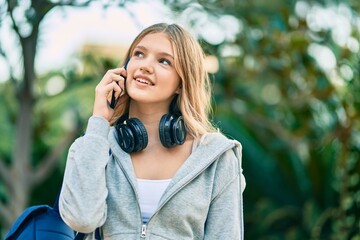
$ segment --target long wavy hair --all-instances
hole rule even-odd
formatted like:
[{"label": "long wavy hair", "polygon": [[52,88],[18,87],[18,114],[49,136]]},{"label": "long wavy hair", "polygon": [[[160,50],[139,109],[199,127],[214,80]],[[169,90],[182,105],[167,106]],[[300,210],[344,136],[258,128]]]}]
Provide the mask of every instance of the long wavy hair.
[{"label": "long wavy hair", "polygon": [[[174,66],[181,80],[181,91],[177,99],[176,106],[181,112],[185,122],[188,134],[196,138],[208,133],[217,131],[209,119],[211,111],[211,86],[208,74],[204,65],[204,59],[205,55],[198,41],[192,37],[190,33],[180,26],[176,24],[157,23],[145,29],[136,37],[128,50],[124,63],[132,54],[134,49],[137,45],[146,35],[160,32],[166,34],[171,42],[174,53]],[[130,100],[130,97],[124,104],[118,104],[115,108],[115,112],[113,116],[110,120],[110,124],[114,124],[118,118],[128,111]]]}]

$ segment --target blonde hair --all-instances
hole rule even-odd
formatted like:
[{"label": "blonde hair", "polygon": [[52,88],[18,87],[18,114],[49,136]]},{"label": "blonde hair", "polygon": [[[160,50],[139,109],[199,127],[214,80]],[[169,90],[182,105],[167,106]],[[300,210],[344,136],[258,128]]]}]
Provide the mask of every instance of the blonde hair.
[{"label": "blonde hair", "polygon": [[[176,24],[159,23],[151,26],[143,30],[135,39],[131,45],[126,55],[128,59],[137,45],[146,35],[160,32],[164,33],[168,36],[174,51],[174,66],[181,79],[181,91],[177,99],[176,106],[181,112],[185,122],[188,133],[196,138],[207,133],[216,131],[216,130],[209,120],[209,115],[211,112],[211,86],[208,74],[204,67],[204,59],[205,55],[199,43],[183,28]],[[130,98],[125,104],[118,104],[115,108],[114,116],[110,119],[110,123],[114,124],[119,117],[128,111]]]}]

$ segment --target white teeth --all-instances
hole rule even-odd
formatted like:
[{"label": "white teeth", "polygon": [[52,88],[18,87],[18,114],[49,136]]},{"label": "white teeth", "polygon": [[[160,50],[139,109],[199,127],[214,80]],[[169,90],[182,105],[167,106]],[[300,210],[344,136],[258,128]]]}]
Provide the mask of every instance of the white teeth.
[{"label": "white teeth", "polygon": [[153,84],[149,81],[141,78],[137,78],[136,81],[138,81],[138,82],[150,85],[151,85]]}]

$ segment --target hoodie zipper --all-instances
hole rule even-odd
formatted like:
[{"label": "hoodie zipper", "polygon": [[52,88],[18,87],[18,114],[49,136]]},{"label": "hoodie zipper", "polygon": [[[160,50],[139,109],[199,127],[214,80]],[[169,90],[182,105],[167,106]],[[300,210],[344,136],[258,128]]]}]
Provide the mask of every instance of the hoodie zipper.
[{"label": "hoodie zipper", "polygon": [[146,233],[147,225],[145,224],[143,224],[141,228],[141,238],[145,238],[146,237]]}]

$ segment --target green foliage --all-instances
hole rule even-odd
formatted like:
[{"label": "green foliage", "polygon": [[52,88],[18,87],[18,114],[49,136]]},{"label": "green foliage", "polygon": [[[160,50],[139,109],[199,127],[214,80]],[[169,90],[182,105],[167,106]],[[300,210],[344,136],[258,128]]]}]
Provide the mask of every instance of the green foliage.
[{"label": "green foliage", "polygon": [[[107,69],[117,66],[117,62],[92,55],[82,55],[77,58],[78,65],[71,66],[61,71],[51,72],[43,76],[40,76],[35,87],[36,91],[36,104],[33,122],[34,136],[34,144],[32,153],[33,165],[36,168],[44,157],[56,146],[63,137],[66,132],[73,128],[77,128],[75,137],[81,136],[84,132],[88,117],[91,116],[95,87]],[[6,82],[0,85],[0,97],[1,105],[5,107],[0,109],[4,113],[0,115],[2,122],[1,129],[2,139],[8,139],[8,141],[0,141],[0,147],[1,155],[9,164],[11,160],[12,140],[14,135],[15,111],[17,107],[15,103],[11,82]],[[65,167],[67,152],[63,152],[56,168],[50,175],[48,179],[35,188],[30,199],[29,205],[46,204],[53,205],[60,188]],[[0,182],[0,199],[4,201],[7,200],[6,190]],[[54,93],[55,84],[48,84],[52,81],[63,86],[59,92]]]},{"label": "green foliage", "polygon": [[[89,55],[82,55],[76,60],[80,63],[75,66],[70,66],[60,72],[52,72],[41,77],[38,82],[38,100],[35,111],[36,118],[35,121],[35,135],[37,146],[35,150],[35,155],[33,159],[40,159],[38,155],[42,155],[49,149],[54,146],[66,130],[76,127],[78,128],[78,137],[84,133],[87,119],[91,116],[93,100],[94,99],[95,87],[109,66],[114,67],[116,62],[101,58]],[[52,93],[53,87],[48,83],[52,81],[62,86],[61,92]],[[60,165],[64,168],[64,162]]]},{"label": "green foliage", "polygon": [[[314,23],[294,12],[296,8],[305,7],[307,14],[316,8],[320,10],[348,11],[352,30],[351,37],[358,40],[360,34],[354,21],[360,17],[356,11],[360,5],[352,1],[346,1],[340,5],[336,2],[306,1],[213,1],[209,2],[201,1],[201,5],[188,5],[181,1],[170,1],[178,13],[193,11],[199,20],[192,19],[187,22],[196,29],[206,29],[206,24],[212,21],[220,23],[223,15],[230,14],[236,18],[241,27],[235,38],[216,45],[205,44],[207,52],[218,57],[221,69],[215,75],[215,121],[224,133],[240,141],[243,146],[243,164],[247,185],[244,195],[245,223],[245,239],[360,239],[359,213],[360,207],[359,191],[360,187],[359,94],[360,90],[359,57],[359,48],[355,52],[345,45],[338,44],[333,36],[336,29],[326,28],[313,29],[310,25]],[[335,65],[330,69],[325,69],[321,66],[332,60],[325,57],[320,63],[317,58],[320,52],[312,53],[315,48],[327,47],[336,59]],[[224,48],[233,50],[225,54]],[[207,36],[202,35],[206,43]]]},{"label": "green foliage", "polygon": [[[311,22],[294,10],[302,4],[309,9],[328,9],[338,7],[338,12],[348,12],[351,19],[351,38],[360,39],[359,28],[355,25],[359,18],[360,1],[279,1],[200,1],[196,4],[191,4],[187,1],[164,1],[177,13],[186,15],[187,23],[197,30],[202,30],[207,23],[221,23],[222,17],[231,15],[236,19],[240,29],[235,36],[218,43],[207,42],[206,31],[198,33],[207,52],[218,57],[220,68],[214,76],[214,121],[225,134],[240,141],[243,147],[243,164],[247,185],[244,195],[245,239],[360,239],[360,119],[360,53],[352,51],[347,45],[338,44],[333,36],[334,29],[328,28],[311,29]],[[36,86],[37,97],[34,124],[33,166],[37,166],[38,162],[59,140],[65,130],[77,126],[79,136],[83,133],[87,118],[91,113],[95,86],[106,70],[117,65],[115,61],[90,55],[80,57],[78,63],[66,69],[41,76]],[[2,138],[9,141],[0,141],[0,152],[6,163],[10,163],[16,108],[13,85],[7,82],[0,84],[0,117]],[[60,185],[66,156],[63,152],[59,166],[50,178],[34,191],[31,204],[45,203],[52,204]],[[328,63],[331,59],[318,60],[312,50],[326,47],[337,60],[331,70],[322,68],[321,64]],[[63,89],[56,93],[48,92],[52,81],[63,84]],[[0,200],[6,199],[6,191],[0,183]],[[228,26],[220,25],[221,29]]]}]

